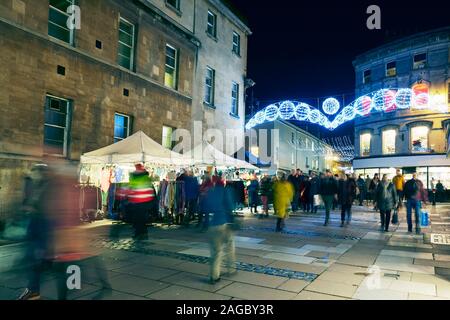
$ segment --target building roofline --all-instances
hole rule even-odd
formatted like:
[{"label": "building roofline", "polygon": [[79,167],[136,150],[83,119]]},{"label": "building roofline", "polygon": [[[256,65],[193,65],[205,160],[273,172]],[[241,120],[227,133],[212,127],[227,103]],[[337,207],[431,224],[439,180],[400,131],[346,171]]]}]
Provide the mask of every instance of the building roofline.
[{"label": "building roofline", "polygon": [[208,0],[209,2],[215,6],[224,14],[238,26],[243,31],[249,36],[252,35],[252,32],[248,25],[230,8],[231,3],[227,5],[223,0]]},{"label": "building roofline", "polygon": [[389,48],[397,45],[402,43],[422,38],[428,37],[435,34],[447,33],[450,38],[450,26],[445,26],[447,27],[443,27],[422,32],[411,35],[398,39],[394,40],[382,45],[375,48],[369,50],[356,56],[353,62],[352,62],[354,66],[367,60],[377,53],[384,51]]}]

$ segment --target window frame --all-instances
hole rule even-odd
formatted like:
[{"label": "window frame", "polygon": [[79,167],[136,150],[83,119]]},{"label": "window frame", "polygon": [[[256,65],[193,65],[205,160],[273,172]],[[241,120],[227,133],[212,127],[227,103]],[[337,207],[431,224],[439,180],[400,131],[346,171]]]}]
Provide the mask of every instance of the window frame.
[{"label": "window frame", "polygon": [[[134,69],[135,60],[136,42],[135,38],[136,34],[136,25],[121,16],[119,16],[119,29],[117,58],[119,66],[120,66],[127,69],[131,71]],[[131,49],[130,52],[130,64],[129,68],[121,65],[119,60],[119,56],[127,57],[121,54],[119,48],[120,44],[121,44]],[[121,42],[120,37],[120,33],[123,32],[130,36],[131,36],[132,41],[132,45],[131,48],[128,44]],[[120,29],[120,26],[122,22],[132,27],[132,33],[131,35],[124,31]]]},{"label": "window frame", "polygon": [[[410,125],[409,132],[409,146],[411,153],[418,154],[423,154],[430,153],[430,133],[431,129],[429,125],[423,124],[419,124],[411,126]],[[427,129],[427,142],[426,151],[415,151],[413,148],[413,134],[412,134],[414,129],[421,128],[421,127]]]},{"label": "window frame", "polygon": [[[114,130],[113,137],[114,143],[120,142],[120,141],[124,140],[130,136],[131,128],[131,116],[119,112],[115,112],[114,115]],[[126,118],[128,122],[127,123],[127,128],[126,126],[127,131],[126,133],[126,137],[122,138],[123,137],[116,137],[115,133],[116,125],[115,116],[120,116]],[[116,140],[117,138],[117,142]]]},{"label": "window frame", "polygon": [[[71,126],[72,108],[72,101],[68,99],[60,97],[47,93],[46,95],[44,109],[44,123],[43,142],[44,154],[53,155],[51,156],[67,157],[69,152],[69,142]],[[63,152],[62,154],[47,153],[45,150],[46,143],[45,128],[46,126],[65,130],[64,131]],[[67,113],[66,111],[65,128],[58,125],[52,124],[47,124],[45,118],[45,113],[47,112],[47,108],[51,110],[50,103],[49,103],[51,99],[60,101],[64,101],[66,103],[66,107]]]},{"label": "window frame", "polygon": [[[207,34],[215,39],[217,39],[217,15],[213,12],[210,10],[208,10],[207,19],[207,27],[206,32]],[[213,17],[214,21],[213,22],[215,23],[211,24],[209,18],[212,17]],[[212,28],[212,33],[210,32],[210,28]]]},{"label": "window frame", "polygon": [[[233,31],[232,42],[232,52],[238,56],[240,56],[241,52],[241,37],[239,33],[235,31]],[[235,41],[235,35],[237,38],[237,44]]]},{"label": "window frame", "polygon": [[[208,66],[206,68],[206,73],[205,80],[204,85],[205,83],[204,99],[204,103],[205,103],[210,106],[214,106],[215,100],[215,81],[216,73],[215,69],[212,68]],[[209,93],[210,101],[207,101],[207,90],[209,87]],[[208,84],[208,81],[209,77],[208,77],[211,73],[211,84]]]},{"label": "window frame", "polygon": [[172,0],[165,0],[165,4],[170,8],[174,9],[179,12],[180,10],[181,4],[181,0],[175,0],[176,4],[175,6],[170,3],[171,2],[168,2]]},{"label": "window frame", "polygon": [[[363,84],[366,84],[371,82],[372,71],[371,69],[367,69],[363,71]],[[366,75],[366,71],[367,72],[370,74],[367,76]],[[366,80],[366,76],[368,79],[369,80]]]},{"label": "window frame", "polygon": [[[393,128],[386,128],[381,131],[382,144],[382,154],[385,155],[389,155],[396,154],[397,151],[396,144],[398,132],[397,129]],[[390,132],[388,131],[392,131],[395,133],[394,144],[394,151],[392,152],[385,152],[386,143],[385,142],[385,132]]]},{"label": "window frame", "polygon": [[[396,61],[389,61],[391,62],[387,62],[385,66],[385,76],[388,77],[393,77],[397,76],[397,66]],[[388,68],[389,64],[394,64],[394,67],[392,68]],[[389,70],[394,70],[393,74],[391,74],[390,75]]]},{"label": "window frame", "polygon": [[[418,53],[413,55],[413,69],[415,70],[425,68],[427,63],[428,56],[427,52],[421,52],[423,53]],[[425,55],[425,59],[423,60],[416,61],[416,57],[421,55]]]},{"label": "window frame", "polygon": [[[360,157],[369,157],[371,153],[372,137],[372,133],[370,132],[361,132],[359,135],[359,139]],[[362,137],[368,135],[369,137],[369,150],[367,154],[364,154],[363,141]]]},{"label": "window frame", "polygon": [[[62,26],[50,20],[50,11],[53,10],[67,17],[66,21],[68,20],[70,16],[68,13],[61,10],[51,5],[50,0],[49,3],[49,11],[47,27],[48,28],[47,32],[48,36],[54,39],[61,41],[70,45],[71,46],[75,46],[75,29],[71,29],[67,28],[67,25]],[[50,29],[49,25],[52,24],[58,28],[63,29],[67,31],[69,31],[69,42],[59,38],[52,35],[50,35]],[[68,7],[72,5],[76,5],[76,0],[64,0],[69,3]]]},{"label": "window frame", "polygon": [[[232,81],[232,85],[231,104],[231,114],[235,116],[239,116],[239,102],[240,87],[238,82]],[[234,90],[237,89],[236,91]]]},{"label": "window frame", "polygon": [[[168,125],[163,124],[162,129],[162,141],[161,145],[165,148],[171,150],[175,147],[176,143],[177,142],[173,140],[173,134],[176,129],[176,128],[173,127]],[[171,139],[171,147],[169,148],[165,146],[165,139],[166,141],[164,134],[164,130],[165,128],[169,128],[171,130],[170,135],[171,133],[170,141]]]},{"label": "window frame", "polygon": [[[165,86],[174,90],[178,90],[178,78],[179,58],[179,50],[174,46],[168,43],[166,43],[165,50],[165,55],[164,84]],[[167,68],[169,68],[173,70],[173,85],[168,85],[166,82]],[[169,57],[168,54],[168,48],[169,48],[175,51],[175,57]],[[168,58],[173,59],[174,61],[174,66],[169,65],[168,62]]]}]

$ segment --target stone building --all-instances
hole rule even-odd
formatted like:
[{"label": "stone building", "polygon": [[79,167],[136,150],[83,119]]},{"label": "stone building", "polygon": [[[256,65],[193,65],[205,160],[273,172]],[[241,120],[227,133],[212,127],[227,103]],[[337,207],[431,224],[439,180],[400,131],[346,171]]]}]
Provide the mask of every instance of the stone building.
[{"label": "stone building", "polygon": [[[143,131],[156,141],[171,147],[171,132],[173,128],[191,129],[197,55],[200,43],[193,33],[170,20],[147,1],[97,0],[75,0],[81,11],[80,20],[72,20],[69,6],[74,4],[73,0],[36,1],[32,0],[6,0],[0,2],[0,107],[2,114],[0,121],[0,214],[13,211],[12,206],[21,198],[23,174],[46,153],[76,161],[85,153],[118,141],[139,130]],[[67,20],[72,21],[75,28],[68,28]]]},{"label": "stone building", "polygon": [[356,97],[385,88],[410,88],[417,93],[414,108],[400,109],[394,107],[390,112],[371,113],[369,117],[355,117],[355,145],[356,157],[353,162],[354,169],[358,173],[372,176],[376,173],[394,175],[396,169],[402,169],[408,179],[412,172],[417,172],[420,179],[429,187],[432,178],[442,181],[446,187],[450,188],[450,161],[447,157],[448,145],[446,130],[450,118],[448,107],[450,100],[450,81],[449,77],[450,55],[450,27],[440,29],[418,34],[392,42],[358,56],[353,63],[356,74]]}]

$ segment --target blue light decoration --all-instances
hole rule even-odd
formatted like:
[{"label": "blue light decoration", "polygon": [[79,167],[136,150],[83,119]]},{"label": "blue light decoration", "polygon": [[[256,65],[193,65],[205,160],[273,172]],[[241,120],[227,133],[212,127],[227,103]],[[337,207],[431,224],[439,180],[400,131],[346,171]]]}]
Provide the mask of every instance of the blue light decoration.
[{"label": "blue light decoration", "polygon": [[[318,109],[306,103],[297,101],[284,101],[270,105],[258,112],[246,125],[247,130],[265,122],[270,122],[278,119],[304,121],[319,125],[329,130],[333,130],[345,123],[351,121],[357,117],[368,117],[371,113],[380,112],[388,113],[397,110],[416,108],[433,110],[438,109],[446,113],[448,112],[448,107],[446,103],[441,102],[441,96],[438,104],[437,99],[431,99],[428,93],[420,91],[416,92],[409,88],[403,88],[395,89],[391,88],[389,89],[381,89],[371,93],[361,96],[346,106],[338,113],[340,106],[339,101],[333,98],[329,98],[324,101],[322,105],[323,113]],[[329,119],[327,115],[336,115],[334,119]]]},{"label": "blue light decoration", "polygon": [[334,98],[328,98],[323,102],[322,107],[323,111],[327,114],[329,115],[333,115],[336,114],[340,107],[340,104],[338,100]]}]

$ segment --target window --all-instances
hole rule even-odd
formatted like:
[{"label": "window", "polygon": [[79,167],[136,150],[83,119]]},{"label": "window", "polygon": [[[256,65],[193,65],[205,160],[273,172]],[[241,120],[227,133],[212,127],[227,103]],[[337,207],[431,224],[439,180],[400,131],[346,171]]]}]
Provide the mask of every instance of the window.
[{"label": "window", "polygon": [[240,55],[240,36],[237,32],[233,32],[233,43],[232,52],[233,52],[238,55]]},{"label": "window", "polygon": [[371,80],[371,71],[370,69],[363,71],[363,83],[365,84],[370,82]]},{"label": "window", "polygon": [[396,62],[394,61],[386,64],[386,75],[387,77],[391,77],[396,76]]},{"label": "window", "polygon": [[311,150],[314,151],[315,149],[315,145],[313,140],[311,143]]},{"label": "window", "polygon": [[166,4],[167,4],[174,8],[178,10],[180,9],[180,0],[166,0]]},{"label": "window", "polygon": [[209,67],[208,66],[206,71],[205,90],[205,96],[204,98],[206,103],[210,105],[214,105],[214,101],[215,81],[215,70]]},{"label": "window", "polygon": [[213,13],[210,11],[208,11],[207,28],[207,33],[211,36],[215,38],[216,38],[217,34],[217,16]]},{"label": "window", "polygon": [[70,16],[67,12],[68,7],[74,4],[74,0],[49,0],[49,10],[48,33],[49,35],[55,38],[63,41],[71,45],[75,44],[74,43],[74,29],[70,30],[67,26],[67,22]]},{"label": "window", "polygon": [[173,133],[174,129],[172,127],[164,126],[163,125],[162,140],[162,146],[168,149],[172,149],[174,145],[174,141],[172,141]]},{"label": "window", "polygon": [[365,133],[360,135],[360,148],[361,156],[363,157],[370,156],[370,150],[371,138],[371,134],[369,133]]},{"label": "window", "polygon": [[382,133],[382,153],[385,154],[395,154],[396,148],[395,146],[396,142],[396,130],[394,129],[387,129],[389,130],[384,130]]},{"label": "window", "polygon": [[67,156],[68,137],[68,133],[70,121],[70,103],[68,100],[51,96],[46,96],[44,132],[44,152],[50,154],[60,155]]},{"label": "window", "polygon": [[416,127],[412,127],[410,132],[411,136],[411,148],[412,152],[429,152],[428,141],[429,127],[427,126],[414,126]]},{"label": "window", "polygon": [[293,132],[291,132],[291,143],[294,144],[295,138],[295,136]]},{"label": "window", "polygon": [[448,84],[448,104],[450,104],[450,81]]},{"label": "window", "polygon": [[118,64],[121,66],[130,70],[133,68],[134,58],[134,44],[135,26],[124,19],[120,17],[119,26],[119,34],[118,57]]},{"label": "window", "polygon": [[125,139],[129,136],[130,132],[130,117],[126,115],[115,113],[114,132],[114,143]]},{"label": "window", "polygon": [[239,84],[238,84],[234,82],[232,84],[232,95],[231,102],[232,100],[231,108],[231,112],[232,114],[237,116],[239,113]]},{"label": "window", "polygon": [[177,88],[177,79],[178,57],[178,50],[173,47],[169,45],[166,45],[166,53],[165,74],[165,86],[175,89]]},{"label": "window", "polygon": [[413,69],[420,69],[425,67],[427,58],[427,54],[425,53],[420,53],[422,54],[418,54],[414,55],[413,60]]}]

